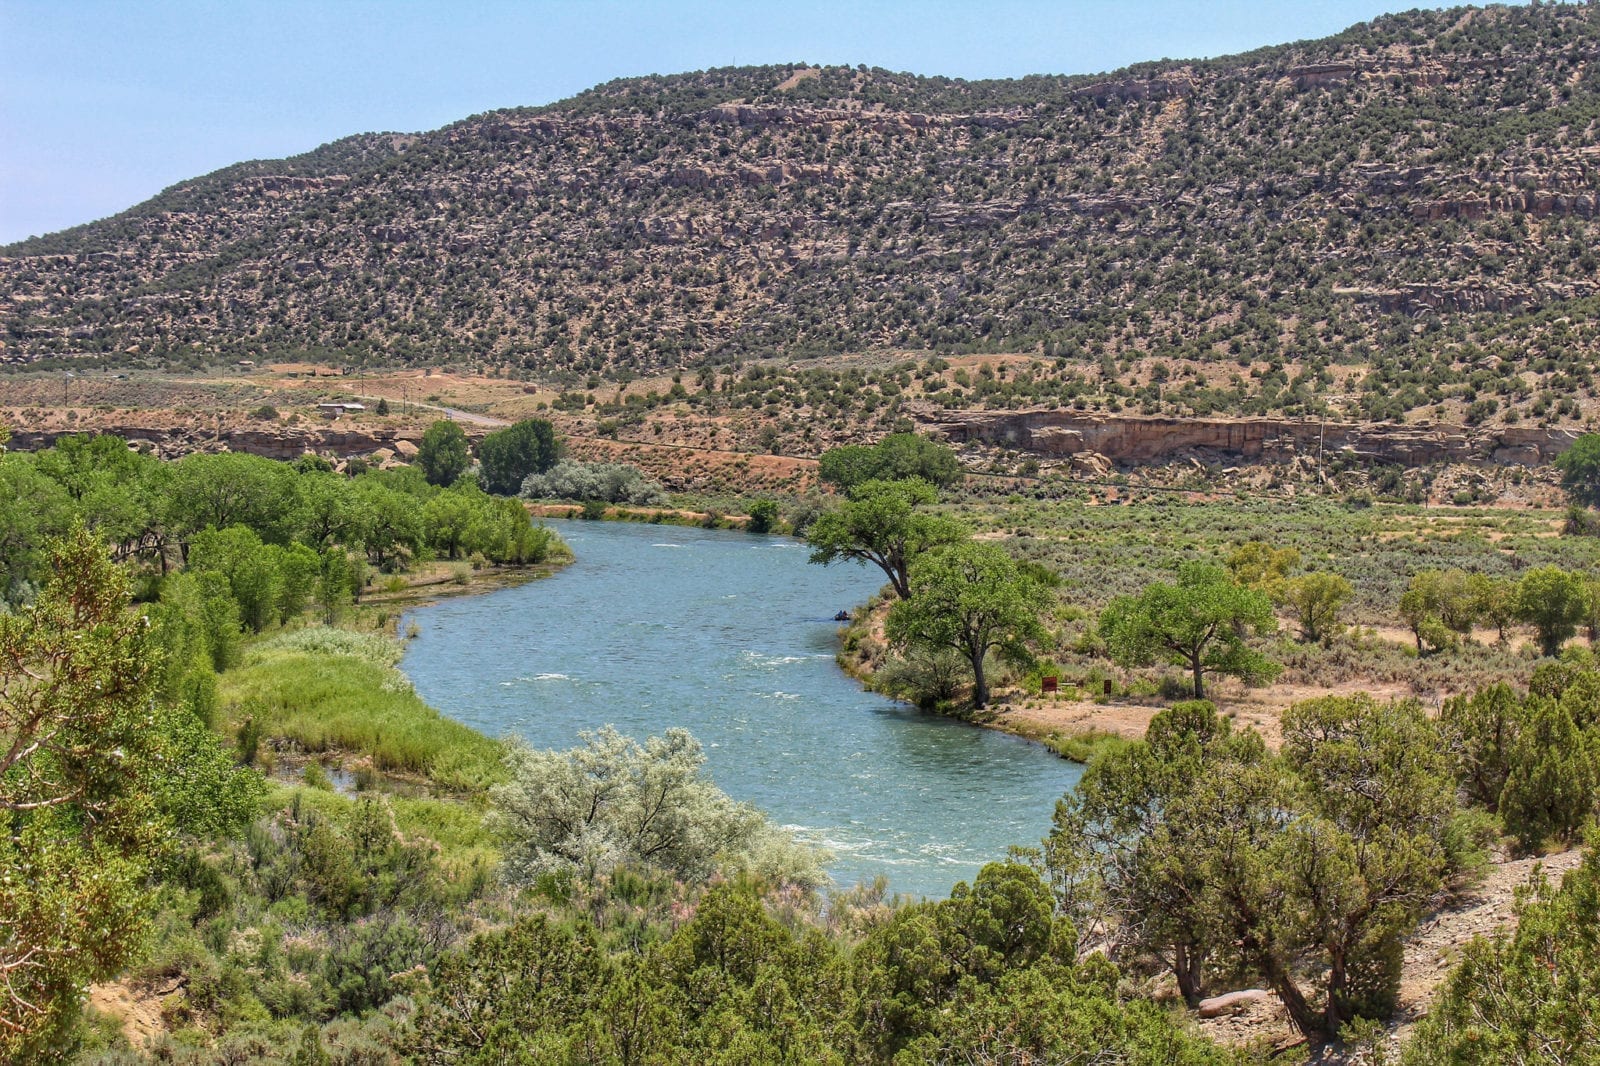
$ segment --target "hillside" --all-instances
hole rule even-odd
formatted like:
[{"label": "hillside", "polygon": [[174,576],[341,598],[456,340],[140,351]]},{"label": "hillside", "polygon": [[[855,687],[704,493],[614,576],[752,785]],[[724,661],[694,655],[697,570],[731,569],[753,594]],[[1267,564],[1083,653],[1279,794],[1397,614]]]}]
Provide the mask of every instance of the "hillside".
[{"label": "hillside", "polygon": [[1469,425],[1580,425],[1596,406],[1591,366],[1600,347],[1600,13],[1586,6],[1544,5],[1409,13],[1354,27],[1339,35],[1211,61],[1152,63],[1107,75],[972,82],[839,67],[742,68],[613,82],[547,108],[494,111],[427,134],[355,136],[290,160],[241,164],[173,188],[121,216],[0,249],[0,361],[55,366],[67,359],[174,367],[292,357],[365,365],[458,364],[580,389],[606,379],[770,357],[1019,353],[1026,389],[955,389],[927,398],[947,409],[1041,405],[1183,416],[1325,414],[1350,421],[1430,418]]}]

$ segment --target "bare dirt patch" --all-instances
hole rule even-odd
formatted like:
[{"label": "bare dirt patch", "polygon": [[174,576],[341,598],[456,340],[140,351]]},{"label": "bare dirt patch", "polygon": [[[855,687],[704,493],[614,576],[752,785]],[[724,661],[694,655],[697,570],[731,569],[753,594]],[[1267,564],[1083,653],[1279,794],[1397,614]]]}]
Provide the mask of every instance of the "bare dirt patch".
[{"label": "bare dirt patch", "polygon": [[[1142,739],[1153,717],[1170,706],[1170,702],[1127,698],[1099,700],[1044,697],[1022,699],[1001,708],[997,703],[998,716],[987,725],[1034,738],[1055,732],[1067,735],[1103,732],[1131,739]],[[1283,684],[1255,690],[1225,683],[1210,694],[1222,714],[1232,720],[1235,728],[1252,728],[1262,735],[1269,748],[1276,751],[1283,741],[1280,722],[1283,711],[1297,702],[1329,696],[1350,696],[1362,691],[1382,700],[1404,698],[1411,694],[1407,685],[1358,679],[1332,686],[1314,686]]]},{"label": "bare dirt patch", "polygon": [[1053,732],[1069,735],[1096,732],[1111,733],[1131,740],[1143,737],[1152,719],[1165,708],[1165,704],[1147,703],[1120,700],[1101,703],[1091,700],[1059,699],[1045,702],[1033,701],[1005,706],[996,703],[997,717],[987,724],[992,727],[1026,736],[1045,736]]},{"label": "bare dirt patch", "polygon": [[820,68],[802,68],[774,87],[775,91],[788,91],[794,89],[804,81],[810,79],[814,79],[820,76]]},{"label": "bare dirt patch", "polygon": [[180,979],[155,985],[129,980],[91,986],[88,1005],[95,1011],[119,1020],[122,1033],[133,1048],[142,1048],[167,1031],[162,1008],[165,999],[180,992],[185,982]]},{"label": "bare dirt patch", "polygon": [[1540,868],[1552,883],[1559,884],[1567,872],[1579,866],[1583,853],[1580,847],[1553,855],[1493,863],[1480,883],[1461,892],[1423,919],[1406,945],[1398,1019],[1402,1033],[1427,1014],[1431,1001],[1464,947],[1476,937],[1489,937],[1514,927],[1513,903],[1516,889],[1527,884]]}]

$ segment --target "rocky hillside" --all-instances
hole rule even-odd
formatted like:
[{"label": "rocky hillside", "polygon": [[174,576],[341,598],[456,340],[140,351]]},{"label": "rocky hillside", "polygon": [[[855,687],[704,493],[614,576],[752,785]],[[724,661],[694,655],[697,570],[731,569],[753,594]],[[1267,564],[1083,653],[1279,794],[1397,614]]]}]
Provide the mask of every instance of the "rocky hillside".
[{"label": "rocky hillside", "polygon": [[[1575,426],[1591,413],[1600,315],[1600,10],[1548,4],[1389,16],[1330,37],[1207,62],[1149,64],[1105,76],[970,82],[850,68],[745,68],[614,82],[550,107],[492,112],[428,134],[353,137],[291,160],[245,164],[194,180],[112,219],[0,249],[0,358],[15,364],[78,358],[173,365],[292,356],[352,363],[460,363],[582,388],[585,380],[756,358],[899,352],[1031,354],[1029,378],[1052,404],[1168,415],[1309,415]],[[954,406],[1007,406],[972,395]]]}]

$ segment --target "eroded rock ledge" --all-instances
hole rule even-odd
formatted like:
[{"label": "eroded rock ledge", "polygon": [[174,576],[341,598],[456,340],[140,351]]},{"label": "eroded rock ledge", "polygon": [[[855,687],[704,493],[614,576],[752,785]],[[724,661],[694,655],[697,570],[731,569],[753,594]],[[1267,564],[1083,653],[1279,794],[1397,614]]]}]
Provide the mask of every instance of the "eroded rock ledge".
[{"label": "eroded rock ledge", "polygon": [[1503,427],[1479,428],[1437,424],[1350,423],[1276,419],[1194,419],[1087,414],[1057,409],[966,413],[938,412],[925,419],[926,428],[954,443],[977,442],[1058,458],[1098,455],[1115,464],[1130,465],[1208,454],[1224,459],[1248,461],[1290,461],[1301,456],[1345,456],[1367,461],[1418,467],[1441,462],[1531,466],[1544,465],[1565,450],[1579,434],[1573,429]]}]

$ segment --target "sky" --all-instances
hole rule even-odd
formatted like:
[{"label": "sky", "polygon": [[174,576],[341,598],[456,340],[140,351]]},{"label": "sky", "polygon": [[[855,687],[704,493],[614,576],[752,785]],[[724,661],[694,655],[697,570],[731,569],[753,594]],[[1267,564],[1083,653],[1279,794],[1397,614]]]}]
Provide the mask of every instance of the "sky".
[{"label": "sky", "polygon": [[489,109],[550,103],[616,77],[697,70],[726,65],[800,62],[858,64],[967,79],[1100,72],[1147,60],[1214,56],[1333,33],[1388,11],[1416,7],[1415,0],[790,0],[678,0],[0,0],[0,244],[117,213],[178,182],[246,159],[281,158],[360,131],[425,131]]}]

